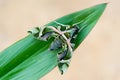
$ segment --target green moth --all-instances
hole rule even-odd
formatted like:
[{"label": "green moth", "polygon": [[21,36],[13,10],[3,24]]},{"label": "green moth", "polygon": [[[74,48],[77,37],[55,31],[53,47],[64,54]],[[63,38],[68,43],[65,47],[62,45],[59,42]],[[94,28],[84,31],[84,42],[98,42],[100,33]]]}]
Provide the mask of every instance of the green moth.
[{"label": "green moth", "polygon": [[54,38],[53,42],[52,42],[50,47],[49,50],[60,50],[57,54],[58,62],[58,66],[61,72],[62,75],[69,66],[70,61],[72,57],[73,52],[75,44],[75,39],[80,30],[76,23],[72,25],[65,25],[56,21],[55,20],[56,26],[45,26],[38,28],[40,27],[37,27],[29,31],[28,32],[32,34],[36,39],[41,40],[47,41],[48,40],[51,38]]}]

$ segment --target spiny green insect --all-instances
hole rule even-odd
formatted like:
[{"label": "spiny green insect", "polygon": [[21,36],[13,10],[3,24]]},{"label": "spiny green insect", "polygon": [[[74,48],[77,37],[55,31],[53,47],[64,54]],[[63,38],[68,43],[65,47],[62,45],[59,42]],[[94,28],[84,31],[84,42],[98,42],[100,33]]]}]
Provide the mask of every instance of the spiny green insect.
[{"label": "spiny green insect", "polygon": [[61,72],[61,74],[63,74],[69,66],[70,61],[73,53],[74,47],[75,43],[74,45],[74,39],[76,38],[78,31],[79,33],[79,27],[78,29],[77,24],[69,25],[65,25],[56,21],[54,22],[58,25],[56,26],[49,26],[37,27],[27,32],[31,33],[36,39],[37,39],[46,41],[50,39],[50,38],[54,38],[53,43],[52,41],[50,48],[49,46],[49,50],[53,51],[55,50],[59,50],[59,53],[57,53],[58,61],[58,66]]}]

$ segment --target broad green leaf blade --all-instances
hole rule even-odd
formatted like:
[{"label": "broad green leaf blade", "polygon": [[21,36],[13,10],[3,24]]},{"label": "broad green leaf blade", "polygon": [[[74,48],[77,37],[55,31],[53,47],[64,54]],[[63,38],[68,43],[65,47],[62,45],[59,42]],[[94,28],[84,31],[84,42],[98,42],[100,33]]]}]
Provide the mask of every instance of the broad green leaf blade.
[{"label": "broad green leaf blade", "polygon": [[[50,45],[53,40],[51,39],[48,41],[43,41],[35,39],[33,36],[30,35],[25,38],[24,38],[6,49],[0,53],[0,80],[37,80],[49,72],[55,67],[56,67],[58,63],[57,60],[57,52],[59,51],[53,52],[49,50]],[[70,14],[56,20],[55,21],[66,25],[70,25],[77,24],[78,28],[79,26],[80,31],[78,34],[76,39],[75,40],[75,50],[85,38],[94,26],[104,10],[106,6],[106,3],[102,4],[100,4],[90,8]],[[47,26],[56,26],[57,24],[53,21],[46,25]]]},{"label": "broad green leaf blade", "polygon": [[[19,41],[8,48],[2,52],[1,51],[0,60],[0,78],[1,76],[0,80],[30,80],[26,78],[31,78],[31,79],[32,80],[38,80],[40,76],[42,77],[43,75],[52,69],[57,65],[57,61],[56,54],[54,52],[50,52],[48,48],[51,43],[52,40],[48,41],[50,42],[41,41],[34,39],[33,36],[27,36],[27,37]],[[20,74],[23,74],[24,73],[27,75],[22,76],[22,78],[16,79],[14,79],[16,75],[20,76]],[[28,73],[30,74],[28,76],[27,72]],[[35,75],[33,76],[30,75]],[[49,65],[49,69],[48,67]],[[27,73],[25,73],[26,71]],[[24,77],[25,79],[23,79]],[[46,54],[48,55],[45,55]]]},{"label": "broad green leaf blade", "polygon": [[[35,53],[28,59],[26,60],[18,66],[11,71],[1,78],[3,80],[37,80],[44,75],[49,71],[51,71],[51,69],[52,69],[57,65],[57,61],[56,54],[54,54],[54,53],[44,49],[44,51],[43,49],[41,53],[41,50],[39,50]],[[54,55],[51,55],[52,54]]]}]

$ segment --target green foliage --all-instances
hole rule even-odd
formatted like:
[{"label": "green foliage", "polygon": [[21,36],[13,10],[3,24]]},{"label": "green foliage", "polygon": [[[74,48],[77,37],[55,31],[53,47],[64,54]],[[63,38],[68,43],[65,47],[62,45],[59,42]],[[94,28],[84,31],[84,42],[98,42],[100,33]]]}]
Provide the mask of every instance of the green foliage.
[{"label": "green foliage", "polygon": [[[96,23],[103,12],[106,6],[106,3],[103,3],[84,10],[73,13],[65,16],[49,23],[45,25],[47,28],[41,32],[42,29],[36,28],[34,28],[34,30],[28,32],[32,33],[32,35],[28,35],[28,36],[22,39],[9,47],[0,53],[0,80],[38,80],[53,69],[58,65],[59,69],[60,69],[61,73],[64,73],[69,66],[69,62],[71,57],[69,57],[70,55],[68,54],[72,54],[71,51],[72,50],[74,51],[81,43],[92,29]],[[57,38],[54,36],[59,35],[48,27],[50,26],[54,27],[58,30],[64,31],[66,30],[70,32],[64,34],[63,37],[59,38],[58,38],[57,42],[55,39]],[[74,47],[72,46],[71,45],[71,50],[68,50],[67,53],[67,57],[65,54],[65,50],[69,48],[70,48],[67,43],[64,42],[68,41],[64,38],[66,37],[72,38],[70,44],[74,43]],[[79,31],[75,34],[74,29],[74,27],[77,27]],[[60,48],[61,47],[60,44],[62,44],[64,43],[68,45],[65,45]],[[75,35],[75,38],[71,37],[74,33]],[[54,35],[50,35],[52,34],[49,32],[54,32]],[[64,58],[61,63],[61,58]],[[62,63],[66,60],[68,60],[64,63]],[[57,53],[61,53],[60,55]],[[69,27],[71,28],[66,28]],[[50,50],[53,49],[55,50]]]}]

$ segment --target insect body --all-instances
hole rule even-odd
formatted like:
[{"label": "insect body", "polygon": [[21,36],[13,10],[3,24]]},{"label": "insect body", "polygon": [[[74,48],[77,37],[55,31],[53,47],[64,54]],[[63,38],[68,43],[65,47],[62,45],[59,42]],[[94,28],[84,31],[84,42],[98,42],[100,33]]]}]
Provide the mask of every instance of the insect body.
[{"label": "insect body", "polygon": [[50,39],[52,37],[54,37],[54,41],[52,42],[50,47],[49,50],[54,50],[61,49],[61,51],[57,54],[58,58],[58,66],[62,74],[65,72],[66,68],[70,67],[69,66],[70,61],[71,59],[75,44],[74,43],[74,39],[76,38],[78,31],[79,33],[79,27],[78,29],[77,24],[75,25],[70,26],[72,25],[65,25],[60,23],[56,21],[55,22],[57,26],[45,26],[38,28],[38,27],[33,29],[33,31],[28,31],[37,39],[38,39],[46,41]]}]

